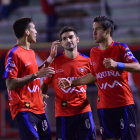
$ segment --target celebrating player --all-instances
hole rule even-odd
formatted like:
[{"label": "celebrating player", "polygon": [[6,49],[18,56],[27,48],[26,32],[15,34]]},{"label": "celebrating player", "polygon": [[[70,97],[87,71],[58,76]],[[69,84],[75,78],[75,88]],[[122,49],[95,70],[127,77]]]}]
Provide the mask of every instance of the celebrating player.
[{"label": "celebrating player", "polygon": [[56,122],[57,140],[61,139],[62,140],[95,140],[96,138],[95,126],[93,120],[90,104],[88,102],[86,94],[86,85],[71,87],[70,88],[65,90],[65,89],[60,88],[58,84],[59,82],[62,78],[66,78],[70,80],[75,79],[77,79],[89,73],[90,73],[90,58],[82,54],[77,51],[77,45],[79,42],[79,37],[77,36],[77,32],[74,28],[70,27],[65,27],[61,29],[60,33],[61,43],[64,49],[64,52],[55,58],[51,65],[51,67],[53,67],[55,71],[55,75],[52,76],[54,77],[46,78],[42,86],[42,91],[45,95],[46,93],[48,88],[48,84],[52,82],[54,87],[55,93],[55,110]]},{"label": "celebrating player", "polygon": [[55,73],[54,69],[47,66],[51,63],[57,52],[57,47],[58,41],[54,42],[52,45],[50,56],[48,58],[40,68],[38,71],[38,67],[34,51],[30,48],[30,44],[36,42],[36,38],[37,32],[35,28],[35,24],[33,22],[31,18],[22,18],[17,20],[16,20],[14,24],[13,25],[14,32],[17,38],[17,43],[13,48],[9,50],[6,57],[5,66],[5,71],[4,76],[6,79],[6,84],[8,91],[9,99],[10,103],[9,104],[12,117],[17,123],[19,130],[21,140],[51,140],[50,130],[50,126],[47,117],[45,113],[44,106],[42,99],[40,87],[40,78],[45,76],[47,75],[51,75]]},{"label": "celebrating player", "polygon": [[[91,73],[76,80],[71,81],[67,79],[63,78],[59,83],[60,87],[65,89],[76,86],[89,83],[92,81],[97,81],[98,91],[97,104],[98,114],[100,122],[100,131],[102,135],[103,140],[117,140],[121,137],[121,140],[137,140],[137,136],[136,127],[137,129],[136,118],[135,107],[134,103],[133,96],[129,87],[128,82],[128,72],[124,71],[125,68],[124,63],[131,63],[137,67],[138,67],[139,63],[138,62],[129,49],[126,44],[113,41],[112,37],[112,33],[114,28],[114,24],[112,20],[104,16],[99,16],[94,18],[93,27],[93,36],[95,41],[100,46],[92,48],[90,53],[91,59]],[[117,69],[110,67],[110,69],[106,68],[108,65],[105,58],[110,58],[118,62]]]}]

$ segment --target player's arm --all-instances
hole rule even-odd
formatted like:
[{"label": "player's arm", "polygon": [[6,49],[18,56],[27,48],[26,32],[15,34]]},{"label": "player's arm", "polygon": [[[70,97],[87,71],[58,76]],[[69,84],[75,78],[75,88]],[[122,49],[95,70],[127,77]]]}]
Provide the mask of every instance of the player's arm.
[{"label": "player's arm", "polygon": [[7,78],[6,81],[6,85],[9,90],[13,90],[17,88],[19,88],[27,84],[37,78],[39,78],[53,75],[54,73],[55,75],[55,72],[53,68],[51,67],[47,67],[49,68],[42,67],[38,72],[25,76],[21,78],[12,78],[14,79],[10,78]]},{"label": "player's arm", "polygon": [[43,82],[43,84],[41,86],[41,93],[44,104],[45,108],[47,106],[46,99],[50,98],[49,97],[47,94],[48,88],[48,84],[47,84]]},{"label": "player's arm", "polygon": [[96,77],[94,76],[90,73],[88,73],[88,74],[78,79],[71,81],[67,80],[69,79],[63,78],[59,81],[59,86],[64,89],[66,89],[72,86],[86,85],[96,81]]},{"label": "player's arm", "polygon": [[57,48],[60,44],[60,42],[61,41],[57,40],[53,42],[52,41],[51,51],[49,57],[45,60],[41,66],[39,66],[39,69],[43,66],[45,65],[45,67],[48,67],[52,62],[57,54]]},{"label": "player's arm", "polygon": [[106,68],[113,68],[120,69],[130,72],[140,72],[140,64],[136,62],[134,63],[127,63],[117,62],[110,58],[104,58],[103,64],[104,64]]},{"label": "player's arm", "polygon": [[43,82],[43,84],[41,86],[41,90],[42,94],[47,94],[48,88],[48,84],[47,84]]}]

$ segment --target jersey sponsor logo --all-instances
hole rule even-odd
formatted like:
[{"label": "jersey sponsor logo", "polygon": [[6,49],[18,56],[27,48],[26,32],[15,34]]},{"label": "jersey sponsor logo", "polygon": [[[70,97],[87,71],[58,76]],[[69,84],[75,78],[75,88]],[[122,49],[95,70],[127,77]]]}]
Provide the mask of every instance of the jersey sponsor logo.
[{"label": "jersey sponsor logo", "polygon": [[[67,89],[65,89],[61,88],[61,90],[65,93],[73,93],[75,91],[79,93],[83,92],[83,93],[87,91],[83,88],[85,87],[80,87],[82,88],[78,89],[75,87],[71,87]],[[68,80],[72,81],[79,78],[81,77],[67,77]],[[62,78],[58,78],[59,82]]]},{"label": "jersey sponsor logo", "polygon": [[75,91],[79,93],[83,92],[87,92],[86,91],[84,88],[84,87],[79,88],[81,89],[76,89],[76,87],[72,87],[74,88],[63,89],[61,88],[64,93],[73,93]]},{"label": "jersey sponsor logo", "polygon": [[117,71],[109,70],[111,71],[105,71],[97,73],[96,76],[97,79],[101,79],[107,77],[113,76],[114,77],[119,77],[120,75],[121,74]]},{"label": "jersey sponsor logo", "polygon": [[122,86],[121,82],[120,84],[116,79],[112,84],[106,83],[108,82],[102,83],[100,86],[98,83],[99,88],[102,89],[106,90],[107,87],[112,88],[114,88],[116,86]]},{"label": "jersey sponsor logo", "polygon": [[59,69],[55,71],[57,72],[55,73],[60,73],[65,71],[63,69]]},{"label": "jersey sponsor logo", "polygon": [[40,89],[38,85],[34,85],[32,89],[28,86],[27,89],[28,89],[30,93],[34,93],[38,91],[39,93]]},{"label": "jersey sponsor logo", "polygon": [[86,71],[86,69],[84,68],[78,68],[78,70],[82,72]]},{"label": "jersey sponsor logo", "polygon": [[[67,77],[68,80],[72,81],[80,78],[81,77]],[[59,82],[62,78],[58,78]]]}]

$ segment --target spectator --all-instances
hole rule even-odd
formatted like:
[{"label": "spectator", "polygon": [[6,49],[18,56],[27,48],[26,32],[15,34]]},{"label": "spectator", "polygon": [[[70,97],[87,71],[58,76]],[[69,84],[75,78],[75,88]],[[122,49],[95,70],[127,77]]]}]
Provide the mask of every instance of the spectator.
[{"label": "spectator", "polygon": [[57,15],[55,11],[55,7],[54,2],[53,0],[41,0],[42,10],[45,14],[46,16],[46,28],[47,26],[46,31],[46,41],[49,41],[50,42],[55,40],[54,34],[55,30],[55,26],[57,22]]}]

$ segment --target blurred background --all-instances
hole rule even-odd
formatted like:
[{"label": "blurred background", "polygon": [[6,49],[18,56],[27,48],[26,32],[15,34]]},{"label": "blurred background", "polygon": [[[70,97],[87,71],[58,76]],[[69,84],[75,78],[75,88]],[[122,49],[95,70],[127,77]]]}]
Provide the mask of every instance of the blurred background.
[{"label": "blurred background", "polygon": [[[6,52],[16,43],[16,39],[13,33],[12,26],[13,22],[18,18],[25,17],[32,17],[36,25],[38,33],[37,39],[37,43],[32,46],[36,53],[38,65],[39,65],[48,57],[50,50],[51,42],[59,38],[59,33],[60,28],[67,25],[72,26],[76,28],[78,32],[78,36],[80,37],[80,42],[78,46],[80,52],[85,54],[89,56],[90,49],[96,45],[93,40],[92,33],[92,25],[94,16],[104,15],[108,16],[114,20],[115,24],[115,29],[113,37],[115,41],[126,43],[136,58],[140,61],[140,0],[0,0],[0,140],[19,140],[18,132],[14,123],[11,118],[9,110],[7,90],[6,91],[5,83],[2,77],[4,70],[4,61]],[[135,101],[137,109],[137,114],[138,134],[140,134],[140,73],[129,73],[129,82]],[[56,130],[55,125],[54,102],[54,93],[53,88],[50,87],[48,94],[50,97],[47,101],[47,106],[46,111],[51,125],[53,140],[55,139]],[[87,95],[93,111],[94,120],[96,125],[97,129],[98,140],[100,140],[99,127],[98,119],[96,109],[96,104],[97,88],[92,84],[88,86]],[[62,52],[62,48],[58,48],[58,53]]]}]

